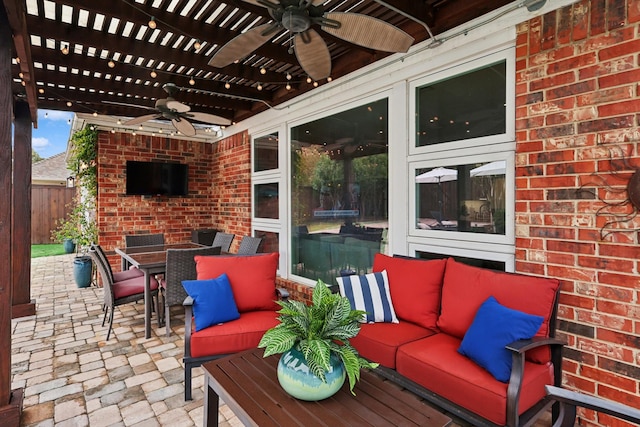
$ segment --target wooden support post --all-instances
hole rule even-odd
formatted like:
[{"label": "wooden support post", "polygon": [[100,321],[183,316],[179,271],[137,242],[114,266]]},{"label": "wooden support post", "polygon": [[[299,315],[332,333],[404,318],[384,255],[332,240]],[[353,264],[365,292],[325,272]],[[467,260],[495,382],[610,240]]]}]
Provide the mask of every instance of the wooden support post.
[{"label": "wooden support post", "polygon": [[12,252],[12,318],[24,317],[35,314],[35,301],[31,299],[31,291],[30,284],[31,268],[30,250],[31,242],[31,206],[32,184],[31,180],[32,172],[31,162],[32,142],[32,121],[28,103],[24,101],[18,101],[15,106],[13,164],[13,199],[11,248]]},{"label": "wooden support post", "polygon": [[11,267],[11,253],[12,173],[12,144],[11,140],[12,106],[11,67],[12,35],[4,6],[0,6],[0,350],[0,406],[0,419],[3,426],[19,426],[23,395],[22,390],[11,391],[11,324],[12,302]]}]

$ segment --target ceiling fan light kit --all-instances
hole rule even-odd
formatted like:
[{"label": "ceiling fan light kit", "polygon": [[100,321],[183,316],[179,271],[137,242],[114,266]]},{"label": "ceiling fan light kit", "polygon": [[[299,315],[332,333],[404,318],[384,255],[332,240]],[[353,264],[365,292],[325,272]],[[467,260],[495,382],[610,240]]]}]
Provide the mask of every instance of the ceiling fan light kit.
[{"label": "ceiling fan light kit", "polygon": [[283,29],[292,33],[293,50],[301,67],[315,82],[329,77],[331,73],[331,56],[328,46],[319,33],[311,27],[316,25],[329,34],[354,44],[375,50],[387,52],[407,52],[414,41],[413,37],[396,27],[382,20],[362,14],[350,12],[334,12],[326,13],[322,5],[323,0],[280,0],[276,3],[269,0],[243,0],[249,3],[267,8],[274,22],[258,26],[232,39],[220,48],[209,61],[210,66],[222,68],[242,59],[267,42]]}]

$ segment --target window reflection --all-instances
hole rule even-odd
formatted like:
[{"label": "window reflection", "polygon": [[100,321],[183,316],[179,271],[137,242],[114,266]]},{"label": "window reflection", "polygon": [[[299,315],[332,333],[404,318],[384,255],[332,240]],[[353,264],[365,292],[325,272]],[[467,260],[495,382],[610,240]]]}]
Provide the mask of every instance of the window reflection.
[{"label": "window reflection", "polygon": [[279,219],[279,187],[277,183],[270,183],[268,184],[258,184],[254,186],[255,202],[254,208],[255,212],[255,217],[260,218]]},{"label": "window reflection", "polygon": [[506,96],[506,62],[502,62],[417,88],[416,93],[416,108],[417,114],[416,128],[417,134],[416,147],[426,146],[440,143],[500,134],[506,132],[506,114],[505,110]]},{"label": "window reflection", "polygon": [[260,137],[254,139],[254,172],[258,172],[268,170],[273,170],[278,168],[278,133],[276,132],[271,134]]},{"label": "window reflection", "polygon": [[272,232],[260,230],[255,230],[254,233],[255,237],[261,237],[262,239],[260,246],[260,253],[270,253],[279,252],[279,234],[275,232]]},{"label": "window reflection", "polygon": [[493,162],[420,169],[416,169],[417,229],[427,229],[495,234],[505,234],[505,219],[506,161],[502,160]]},{"label": "window reflection", "polygon": [[293,273],[314,280],[319,278],[328,283],[333,283],[338,275],[345,272],[364,273],[371,271],[374,253],[379,252],[388,226],[388,121],[388,100],[384,99],[292,128],[291,137],[292,176],[291,201],[292,235],[291,249]]}]

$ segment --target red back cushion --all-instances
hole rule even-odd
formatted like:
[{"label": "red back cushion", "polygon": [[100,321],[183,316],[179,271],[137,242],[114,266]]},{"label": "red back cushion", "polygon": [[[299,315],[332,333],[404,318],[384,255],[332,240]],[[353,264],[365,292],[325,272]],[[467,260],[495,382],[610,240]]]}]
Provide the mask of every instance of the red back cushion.
[{"label": "red back cushion", "polygon": [[440,307],[440,300],[442,283],[446,260],[430,260],[408,259],[397,257],[391,257],[378,253],[374,257],[373,272],[380,272],[386,269],[389,282],[389,288],[394,309],[398,318],[415,323],[426,328],[435,329]]},{"label": "red back cushion", "polygon": [[276,295],[275,280],[279,256],[278,252],[247,256],[195,256],[197,275],[197,280],[215,278],[226,272],[230,283],[239,313],[258,310],[276,310],[280,307],[275,303]]},{"label": "red back cushion", "polygon": [[[449,258],[446,265],[442,293],[441,313],[437,323],[438,328],[443,332],[458,338],[462,339],[471,324],[480,305],[490,296],[494,296],[499,303],[509,308],[531,314],[542,316],[544,320],[536,336],[549,337],[549,323],[553,311],[556,294],[559,288],[559,281],[555,279],[500,272],[471,266],[457,262],[453,259]],[[549,357],[548,349],[541,352],[530,352],[526,355],[531,361],[545,362]]]}]

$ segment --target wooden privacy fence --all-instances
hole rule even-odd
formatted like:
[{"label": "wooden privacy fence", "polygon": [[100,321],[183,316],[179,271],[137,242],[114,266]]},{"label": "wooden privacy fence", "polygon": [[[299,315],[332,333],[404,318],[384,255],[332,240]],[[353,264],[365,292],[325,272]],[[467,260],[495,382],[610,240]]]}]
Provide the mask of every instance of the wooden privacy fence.
[{"label": "wooden privacy fence", "polygon": [[57,227],[56,221],[59,219],[64,219],[71,210],[68,206],[73,200],[76,189],[72,188],[42,185],[32,185],[31,231],[31,244],[41,244],[52,243],[51,236],[51,231]]}]

